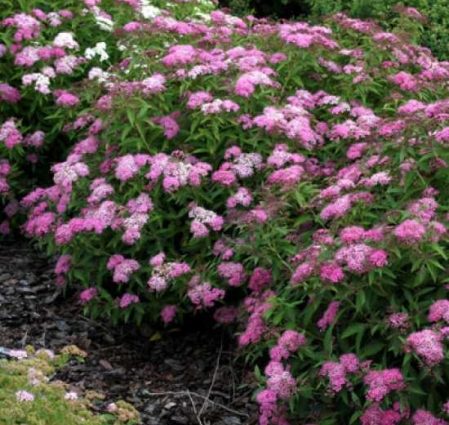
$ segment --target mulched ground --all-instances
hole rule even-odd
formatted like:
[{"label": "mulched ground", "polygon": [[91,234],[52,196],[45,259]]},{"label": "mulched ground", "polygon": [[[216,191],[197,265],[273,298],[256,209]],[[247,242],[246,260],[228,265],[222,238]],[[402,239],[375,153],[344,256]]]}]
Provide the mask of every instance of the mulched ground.
[{"label": "mulched ground", "polygon": [[57,350],[66,345],[74,344],[89,353],[85,363],[73,362],[64,367],[55,377],[71,384],[76,391],[95,390],[107,395],[101,408],[109,402],[123,399],[133,404],[140,411],[143,425],[250,425],[256,423],[257,410],[252,398],[255,388],[250,370],[244,368],[241,361],[237,361],[235,342],[218,329],[212,330],[197,322],[190,323],[182,329],[162,332],[159,340],[151,341],[152,330],[138,333],[133,328],[117,327],[113,329],[105,323],[91,321],[80,314],[80,307],[73,297],[64,298],[53,282],[52,267],[47,260],[22,243],[3,243],[0,247],[0,347],[21,348],[29,344],[37,348],[42,347]]}]

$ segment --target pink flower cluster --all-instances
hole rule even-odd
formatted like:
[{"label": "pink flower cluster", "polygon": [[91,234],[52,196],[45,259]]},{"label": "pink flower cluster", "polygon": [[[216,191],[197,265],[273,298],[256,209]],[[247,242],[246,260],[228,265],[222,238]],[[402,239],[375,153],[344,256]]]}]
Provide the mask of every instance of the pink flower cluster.
[{"label": "pink flower cluster", "polygon": [[224,262],[219,264],[217,270],[219,276],[227,280],[228,284],[235,287],[240,286],[245,282],[246,276],[243,265],[239,263],[231,262]]},{"label": "pink flower cluster", "polygon": [[429,329],[411,333],[407,338],[406,343],[406,350],[416,353],[424,362],[427,366],[434,366],[440,363],[444,358],[444,354],[442,342],[443,336],[436,331]]},{"label": "pink flower cluster", "polygon": [[185,263],[171,262],[166,262],[166,258],[164,253],[159,253],[159,254],[151,258],[149,262],[153,269],[152,274],[147,283],[150,290],[156,292],[161,292],[166,290],[170,281],[188,273],[192,270],[189,265]]},{"label": "pink flower cluster", "polygon": [[264,320],[264,315],[271,307],[269,300],[275,295],[273,291],[267,290],[260,293],[256,293],[253,295],[246,298],[244,302],[246,311],[250,314],[245,329],[239,337],[239,344],[242,346],[247,346],[259,342],[267,330],[267,327]]},{"label": "pink flower cluster", "polygon": [[138,296],[133,294],[126,293],[122,295],[119,301],[119,306],[121,309],[125,309],[129,307],[130,305],[135,304],[140,302],[140,300]]},{"label": "pink flower cluster", "polygon": [[22,134],[18,129],[14,120],[11,118],[3,123],[0,128],[0,142],[3,142],[7,149],[11,149],[22,142],[23,138]]},{"label": "pink flower cluster", "polygon": [[131,259],[127,259],[121,255],[115,254],[109,258],[107,265],[107,269],[113,271],[113,281],[116,283],[127,283],[130,279],[132,274],[140,269],[139,263],[135,260]]},{"label": "pink flower cluster", "polygon": [[65,282],[65,275],[69,272],[71,267],[72,259],[71,255],[66,254],[59,257],[56,263],[55,267],[56,281],[58,285],[63,285]]},{"label": "pink flower cluster", "polygon": [[194,187],[200,186],[202,179],[208,175],[212,168],[209,164],[199,161],[193,156],[184,157],[184,154],[180,151],[174,151],[171,156],[161,153],[149,159],[150,171],[146,174],[146,178],[152,182],[155,182],[162,177],[162,186],[166,192],[173,192],[185,186],[190,185]]},{"label": "pink flower cluster", "polygon": [[252,176],[263,167],[263,163],[262,156],[257,153],[243,153],[239,147],[235,146],[227,149],[224,156],[226,161],[221,165],[219,169],[212,174],[212,181],[220,184],[224,186],[230,186],[235,183],[236,183],[238,178],[244,179]]},{"label": "pink flower cluster", "polygon": [[187,295],[191,302],[195,307],[197,309],[201,309],[210,308],[214,306],[216,302],[223,299],[225,295],[225,291],[221,289],[213,287],[209,282],[201,282],[200,276],[196,275],[190,280],[188,285],[190,289],[187,291]]},{"label": "pink flower cluster", "polygon": [[189,217],[193,219],[190,226],[190,230],[195,238],[203,238],[209,235],[210,230],[216,231],[220,231],[222,228],[225,220],[214,212],[198,206],[193,206],[189,212]]},{"label": "pink flower cluster", "polygon": [[388,394],[392,391],[399,391],[405,388],[404,380],[402,374],[399,369],[387,369],[379,371],[371,371],[367,373],[364,378],[364,383],[368,386],[368,390],[366,394],[367,399],[375,402],[379,402]]},{"label": "pink flower cluster", "polygon": [[348,376],[349,375],[357,373],[362,366],[359,362],[358,358],[352,353],[341,355],[339,362],[332,361],[328,361],[323,364],[318,375],[329,378],[329,389],[333,394],[338,393],[345,387],[349,385]]},{"label": "pink flower cluster", "polygon": [[4,160],[0,160],[0,194],[9,192],[9,185],[7,179],[8,176],[11,171],[11,167],[9,161],[2,159]]},{"label": "pink flower cluster", "polygon": [[293,330],[287,330],[282,334],[278,340],[277,344],[270,349],[270,358],[272,361],[279,362],[283,360],[287,360],[290,356],[290,355],[295,353],[299,348],[306,344],[306,339],[304,335]]}]

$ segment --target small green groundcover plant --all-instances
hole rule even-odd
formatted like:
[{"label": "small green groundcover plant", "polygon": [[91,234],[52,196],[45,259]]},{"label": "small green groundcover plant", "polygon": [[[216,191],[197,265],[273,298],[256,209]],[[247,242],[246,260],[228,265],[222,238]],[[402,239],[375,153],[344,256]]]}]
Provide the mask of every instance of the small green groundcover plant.
[{"label": "small green groundcover plant", "polygon": [[89,391],[83,397],[74,391],[70,391],[68,385],[60,381],[51,381],[50,379],[57,369],[61,368],[71,359],[83,360],[87,353],[74,346],[67,346],[62,349],[60,354],[56,355],[50,350],[41,349],[36,351],[30,346],[25,350],[8,350],[14,360],[0,360],[0,424],[5,425],[116,425],[136,425],[140,423],[138,412],[128,403],[121,401],[109,404],[105,409],[104,414],[92,414],[92,403],[98,402],[103,396],[99,393]]}]

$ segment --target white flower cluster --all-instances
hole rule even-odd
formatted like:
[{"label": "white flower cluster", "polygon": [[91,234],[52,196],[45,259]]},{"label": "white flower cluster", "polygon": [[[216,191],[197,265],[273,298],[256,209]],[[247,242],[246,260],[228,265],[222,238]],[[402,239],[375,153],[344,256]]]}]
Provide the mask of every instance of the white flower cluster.
[{"label": "white flower cluster", "polygon": [[148,0],[141,0],[141,7],[140,12],[145,19],[153,19],[161,14],[161,9],[150,4]]},{"label": "white flower cluster", "polygon": [[42,94],[50,94],[51,92],[50,87],[49,89],[50,84],[50,80],[49,76],[45,75],[42,73],[32,73],[23,75],[22,80],[22,84],[25,86],[31,86],[34,82],[34,87],[36,91],[40,92]]},{"label": "white flower cluster", "polygon": [[100,8],[96,6],[95,6],[90,9],[91,10],[86,10],[86,14],[90,11],[93,13],[97,24],[99,27],[101,29],[108,32],[112,32],[114,26],[114,22],[102,12]]},{"label": "white flower cluster", "polygon": [[193,16],[195,19],[196,20],[202,22],[200,21],[206,22],[206,23],[211,21],[211,17],[209,13],[205,13],[198,8],[195,8],[193,12]]},{"label": "white flower cluster", "polygon": [[70,32],[60,32],[55,38],[53,42],[53,45],[57,47],[64,48],[73,49],[77,50],[79,47],[79,45],[74,38],[74,34]]},{"label": "white flower cluster", "polygon": [[100,42],[96,43],[95,47],[89,48],[86,49],[84,55],[87,59],[91,60],[98,56],[100,61],[101,62],[105,61],[109,59],[109,56],[106,50],[106,46],[107,47],[105,42]]},{"label": "white flower cluster", "polygon": [[111,74],[105,71],[104,72],[101,68],[95,67],[89,71],[88,78],[91,80],[98,80],[98,82],[102,83],[106,82],[110,78]]}]

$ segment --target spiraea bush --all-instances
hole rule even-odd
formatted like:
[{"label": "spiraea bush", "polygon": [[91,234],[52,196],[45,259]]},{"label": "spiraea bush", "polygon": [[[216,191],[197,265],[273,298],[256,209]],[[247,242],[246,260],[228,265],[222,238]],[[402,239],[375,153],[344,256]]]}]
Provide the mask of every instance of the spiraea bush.
[{"label": "spiraea bush", "polygon": [[[106,69],[127,56],[119,42],[118,29],[138,15],[143,19],[151,19],[162,13],[181,19],[186,16],[199,17],[213,8],[213,4],[208,2],[184,4],[173,2],[168,5],[166,1],[153,2],[119,1],[80,1],[0,0],[0,124],[0,203],[5,209],[6,215],[0,218],[0,234],[7,234],[19,221],[13,218],[18,210],[17,198],[23,195],[34,186],[50,183],[49,165],[66,155],[74,140],[62,131],[65,123],[76,118],[83,109],[88,106],[92,95],[82,90],[82,82],[92,71]],[[170,6],[166,12],[161,6]]]},{"label": "spiraea bush", "polygon": [[[447,264],[449,102],[448,97],[449,63],[436,60],[428,49],[410,43],[406,30],[397,35],[383,31],[378,25],[338,14],[320,27],[301,22],[276,23],[251,17],[240,19],[219,11],[193,18],[164,14],[145,20],[137,13],[115,32],[123,49],[123,60],[107,69],[91,68],[88,78],[69,88],[74,97],[85,96],[88,105],[62,127],[66,138],[77,141],[64,159],[52,167],[54,185],[31,190],[20,202],[29,215],[22,229],[50,254],[59,256],[55,269],[58,284],[83,284],[80,300],[88,313],[121,321],[169,323],[201,310],[209,310],[220,324],[240,323],[239,343],[260,367],[257,374],[263,387],[257,395],[261,425],[294,423],[313,424],[447,424],[447,341],[449,313]],[[401,12],[405,27],[423,19],[417,10],[405,7]]]}]

